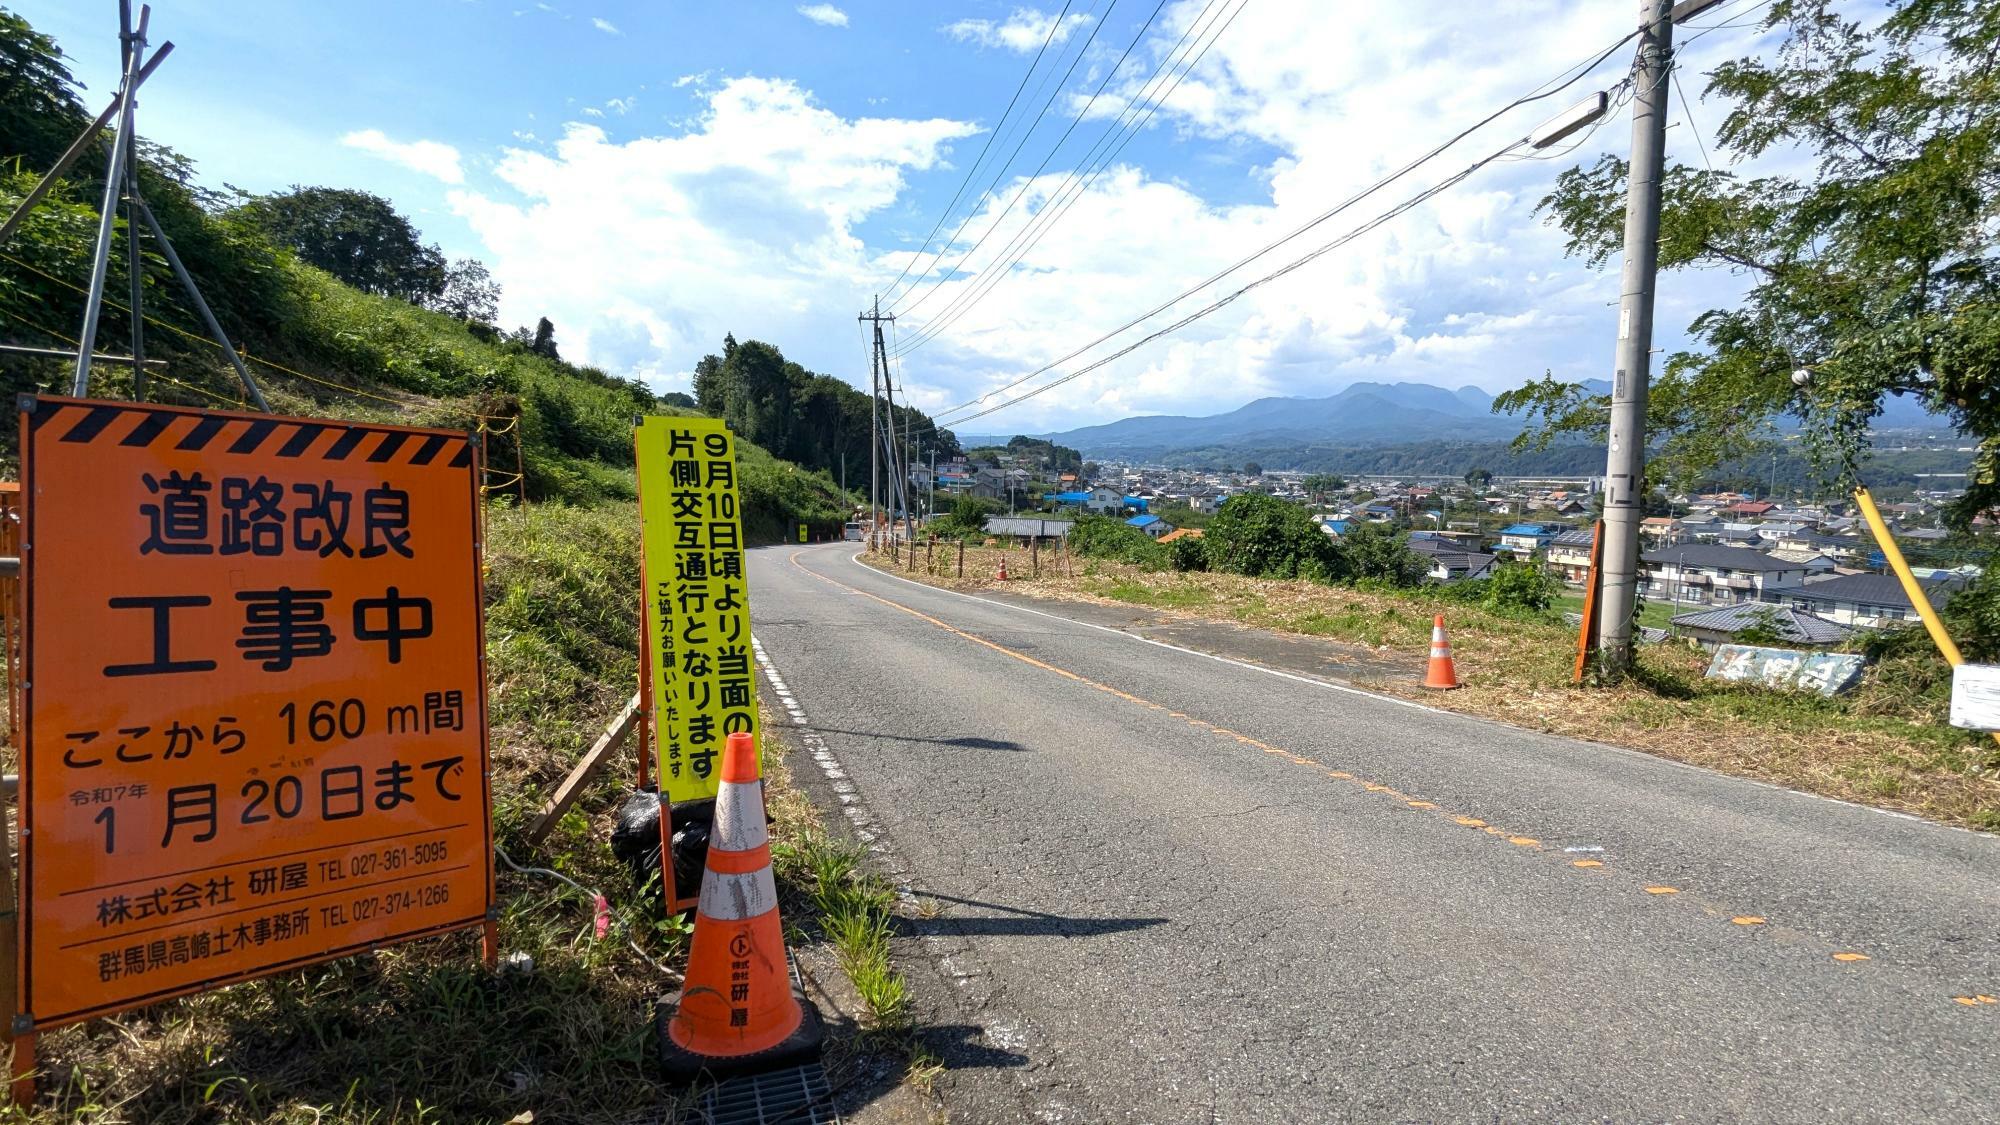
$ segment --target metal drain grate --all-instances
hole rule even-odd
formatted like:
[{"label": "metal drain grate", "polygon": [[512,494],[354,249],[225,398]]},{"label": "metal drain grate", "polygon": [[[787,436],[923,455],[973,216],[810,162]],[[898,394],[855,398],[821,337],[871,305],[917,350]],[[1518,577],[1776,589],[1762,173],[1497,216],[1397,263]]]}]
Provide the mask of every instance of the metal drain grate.
[{"label": "metal drain grate", "polygon": [[832,1107],[830,1085],[820,1062],[815,1062],[762,1074],[737,1077],[721,1083],[704,1095],[689,1119],[704,1125],[835,1125],[840,1119]]}]

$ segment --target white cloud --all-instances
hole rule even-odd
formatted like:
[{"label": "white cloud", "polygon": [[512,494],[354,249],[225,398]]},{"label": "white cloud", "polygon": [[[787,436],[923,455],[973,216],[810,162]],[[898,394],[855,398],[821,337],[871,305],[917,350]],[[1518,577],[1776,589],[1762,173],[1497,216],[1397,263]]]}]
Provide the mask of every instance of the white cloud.
[{"label": "white cloud", "polygon": [[[1107,171],[1047,236],[941,336],[904,360],[918,406],[947,408],[1013,381],[1229,266],[1507,102],[1612,46],[1629,28],[1617,11],[1576,15],[1550,0],[1505,0],[1495,20],[1490,5],[1459,0],[1442,11],[1381,4],[1332,10],[1320,0],[1264,0],[1235,21],[1151,125],[1181,143],[1139,142],[1147,164]],[[1563,160],[1500,163],[1308,265],[1129,355],[1004,412],[962,423],[962,432],[1034,432],[1142,413],[1214,413],[1266,394],[1323,395],[1363,379],[1509,388],[1552,367],[1560,377],[1603,377],[1615,319],[1616,278],[1562,257],[1562,238],[1534,210],[1563,167],[1622,149],[1629,127],[1619,119]],[[1459,170],[1584,94],[1622,78],[1632,51],[1622,46],[1575,88],[1515,111],[1410,176],[1149,322],[1154,329],[1281,265]],[[959,276],[922,301],[896,300],[905,340],[993,277],[997,252],[1038,213],[1066,175],[1062,160],[1022,199]],[[1076,148],[1086,149],[1192,22],[1194,42],[1208,37],[1201,0],[1177,0],[1109,92],[1121,95]],[[1715,277],[1663,278],[1660,346],[1679,345],[1671,287],[1714,301]],[[1691,70],[1705,70],[1749,46],[1721,35],[1689,45]],[[945,264],[955,263],[1004,206],[1006,193],[971,222]],[[1059,368],[1069,372],[1145,334],[1131,331]],[[915,246],[880,255],[892,276]],[[1684,128],[1669,139],[1698,161]]]},{"label": "white cloud", "polygon": [[378,129],[367,129],[348,133],[340,139],[342,144],[368,153],[449,184],[460,184],[464,182],[458,149],[444,143],[426,140],[404,143],[395,142]]},{"label": "white cloud", "polygon": [[592,24],[597,30],[616,36],[622,36],[623,32],[607,19],[600,17],[593,17]]},{"label": "white cloud", "polygon": [[797,13],[811,21],[825,26],[848,27],[850,18],[843,10],[830,3],[817,3],[797,7]]},{"label": "white cloud", "polygon": [[637,104],[636,97],[611,98],[603,105],[606,112],[622,116],[630,112]]},{"label": "white cloud", "polygon": [[946,26],[943,31],[956,40],[974,42],[984,47],[999,47],[1022,53],[1038,50],[1046,42],[1061,44],[1078,29],[1088,25],[1092,17],[1082,13],[1066,16],[1058,26],[1056,14],[1018,7],[1007,19],[1000,21],[970,18],[960,20]]},{"label": "white cloud", "polygon": [[973,134],[973,125],[945,119],[844,118],[815,103],[807,92],[784,80],[735,77],[705,97],[702,115],[682,134],[614,142],[596,125],[572,124],[549,152],[507,149],[495,168],[506,192],[455,191],[449,201],[485,246],[480,255],[504,286],[503,321],[526,324],[545,314],[557,324],[565,354],[670,388],[685,389],[692,364],[729,332],[779,343],[791,357],[817,370],[851,373],[861,353],[852,314],[875,272],[855,226],[899,199],[910,173],[937,167],[949,142]]},{"label": "white cloud", "polygon": [[[1577,13],[1551,0],[1440,0],[1444,11],[1381,4],[1332,10],[1322,0],[1263,0],[1245,10],[1134,144],[990,292],[902,366],[915,402],[931,410],[954,406],[1025,374],[1241,259],[1509,100],[1603,50],[1629,30],[1620,11]],[[682,77],[701,113],[675,134],[615,142],[592,124],[575,125],[547,151],[507,150],[497,168],[506,190],[451,193],[505,288],[508,323],[553,317],[567,353],[671,389],[726,332],[773,341],[804,365],[866,384],[866,363],[852,313],[904,266],[962,174],[944,163],[950,143],[977,131],[963,122],[839,116],[784,79]],[[1611,351],[1617,279],[1563,258],[1560,235],[1533,212],[1561,169],[1623,146],[1628,127],[1620,117],[1563,160],[1501,163],[1210,316],[1016,408],[961,425],[963,432],[1036,432],[1141,413],[1213,413],[1266,394],[1325,395],[1360,379],[1506,388],[1552,367],[1560,377],[1602,377]],[[1617,82],[1631,54],[1624,46],[1576,88],[1516,110],[1399,183],[1148,324],[1159,326],[1354,226],[1510,140],[1587,90]],[[995,275],[994,255],[1051,202],[1075,160],[1111,122],[1089,121],[957,277],[917,303],[937,271],[896,302],[904,341]],[[1115,112],[1207,5],[1175,0],[1106,94]],[[1023,8],[1007,20],[945,29],[968,42],[1033,51],[1054,17]],[[1720,278],[1663,278],[1659,345],[1668,347]],[[1685,61],[1702,71],[1749,45],[1738,31],[1690,41]],[[944,264],[959,260],[1022,183],[985,202]],[[1135,331],[1062,367],[1068,371],[1138,337]],[[1686,129],[1674,130],[1669,146],[1696,159]],[[1711,126],[1721,107],[1697,107]],[[1040,138],[1023,155],[1039,163]]]}]

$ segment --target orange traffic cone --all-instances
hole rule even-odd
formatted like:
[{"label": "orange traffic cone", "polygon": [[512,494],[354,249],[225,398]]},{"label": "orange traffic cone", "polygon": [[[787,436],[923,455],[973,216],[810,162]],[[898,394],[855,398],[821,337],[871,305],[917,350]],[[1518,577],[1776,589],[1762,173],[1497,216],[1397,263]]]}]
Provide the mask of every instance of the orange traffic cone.
[{"label": "orange traffic cone", "polygon": [[728,735],[686,975],[681,992],[660,1002],[662,1061],[670,1075],[689,1078],[703,1071],[721,1074],[763,1069],[819,1051],[822,1029],[817,1010],[792,984],[777,903],[755,742],[748,733]]},{"label": "orange traffic cone", "polygon": [[1444,617],[1441,613],[1435,616],[1428,671],[1423,686],[1432,689],[1454,689],[1460,686],[1455,673],[1455,666],[1450,643],[1445,630]]},{"label": "orange traffic cone", "polygon": [[1006,559],[1004,555],[1000,559],[997,579],[1003,582],[1008,581],[1008,576],[1006,566]]}]

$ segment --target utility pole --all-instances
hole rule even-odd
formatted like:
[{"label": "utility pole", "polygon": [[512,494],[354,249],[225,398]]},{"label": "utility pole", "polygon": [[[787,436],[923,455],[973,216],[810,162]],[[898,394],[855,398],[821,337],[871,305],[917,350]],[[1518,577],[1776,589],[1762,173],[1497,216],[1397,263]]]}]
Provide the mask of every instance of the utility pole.
[{"label": "utility pole", "polygon": [[885,473],[888,486],[888,502],[892,510],[901,509],[906,534],[914,537],[910,524],[907,447],[909,422],[907,405],[903,442],[897,440],[894,397],[894,382],[882,327],[885,322],[893,323],[896,316],[881,314],[878,295],[871,313],[862,313],[858,320],[872,324],[871,380],[877,397],[871,415],[871,484],[874,524],[879,526],[881,514],[880,482]]},{"label": "utility pole", "polygon": [[[872,312],[865,312],[858,317],[858,321],[873,324],[873,338],[870,348],[871,378],[871,468],[869,542],[871,549],[880,549],[878,538],[882,513],[881,490],[881,461],[884,433],[882,414],[886,362],[882,342],[881,324],[884,319],[893,320],[894,316],[886,317],[880,312],[879,294],[875,299]],[[893,417],[888,430],[893,433]]]},{"label": "utility pole", "polygon": [[1673,0],[1641,0],[1641,32],[1634,70],[1633,131],[1629,174],[1619,321],[1608,438],[1602,590],[1604,605],[1598,628],[1599,656],[1605,671],[1616,676],[1630,671],[1633,663],[1633,622],[1640,570],[1640,521],[1643,515],[1646,424],[1654,300],[1674,8]]}]

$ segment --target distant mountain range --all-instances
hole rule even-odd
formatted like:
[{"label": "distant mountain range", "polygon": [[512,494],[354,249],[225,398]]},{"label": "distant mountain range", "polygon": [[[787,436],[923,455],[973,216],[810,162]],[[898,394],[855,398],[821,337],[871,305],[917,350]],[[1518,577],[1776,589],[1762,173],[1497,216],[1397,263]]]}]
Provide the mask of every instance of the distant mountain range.
[{"label": "distant mountain range", "polygon": [[[1228,413],[1198,417],[1165,415],[1133,417],[1102,425],[1034,435],[1080,451],[1087,458],[1155,461],[1218,448],[1305,446],[1370,448],[1430,441],[1483,442],[1511,440],[1523,427],[1518,418],[1493,413],[1493,395],[1472,386],[1450,389],[1418,383],[1356,383],[1326,398],[1274,397],[1258,399]],[[1940,424],[1911,399],[1891,397],[1877,426],[1884,428],[1935,428]],[[964,447],[1006,443],[1007,436],[959,435]],[[1584,386],[1593,393],[1609,393],[1609,382],[1591,379]]]}]

